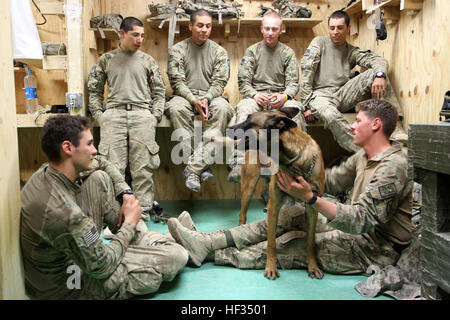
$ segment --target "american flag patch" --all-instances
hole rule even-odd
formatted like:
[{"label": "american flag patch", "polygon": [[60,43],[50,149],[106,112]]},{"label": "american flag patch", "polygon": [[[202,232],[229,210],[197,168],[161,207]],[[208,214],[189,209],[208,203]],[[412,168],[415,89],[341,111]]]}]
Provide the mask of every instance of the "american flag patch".
[{"label": "american flag patch", "polygon": [[87,246],[89,247],[99,239],[99,234],[95,226],[94,226],[82,236]]}]

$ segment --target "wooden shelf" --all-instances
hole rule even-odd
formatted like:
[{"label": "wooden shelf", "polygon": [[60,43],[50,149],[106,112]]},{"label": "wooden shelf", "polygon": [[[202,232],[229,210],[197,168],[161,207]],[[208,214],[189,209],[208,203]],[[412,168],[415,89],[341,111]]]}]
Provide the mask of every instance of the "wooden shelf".
[{"label": "wooden shelf", "polygon": [[373,6],[367,9],[365,13],[370,14],[374,12],[378,9],[380,9],[390,7],[399,7],[399,10],[417,11],[422,9],[423,4],[423,0],[388,0],[376,6]]},{"label": "wooden shelf", "polygon": [[90,28],[91,31],[94,32],[95,36],[96,37],[100,39],[107,40],[118,40],[120,39],[115,29],[99,29],[101,30],[100,32],[98,28]]},{"label": "wooden shelf", "polygon": [[387,0],[382,3],[378,5],[374,6],[372,0],[359,0],[343,10],[350,15],[355,15],[364,12],[367,14],[373,14],[377,9],[398,7],[400,11],[404,10],[408,10],[417,11],[422,9],[423,0]]},{"label": "wooden shelf", "polygon": [[[319,19],[301,18],[284,18],[283,22],[286,27],[311,28],[317,25],[323,21]],[[260,26],[262,18],[243,18],[239,20],[241,26],[246,25]],[[223,19],[222,25],[237,26],[239,23],[238,19],[234,18],[230,19]],[[146,20],[148,21],[152,27],[158,28],[163,20],[153,20],[150,18]],[[177,25],[186,26],[189,24],[189,19],[177,19]],[[219,26],[218,20],[213,18],[213,26]],[[162,27],[167,28],[169,24],[167,18]]]},{"label": "wooden shelf", "polygon": [[43,61],[43,69],[46,70],[67,70],[68,62],[68,60],[67,55],[45,55]]},{"label": "wooden shelf", "polygon": [[68,63],[68,59],[67,55],[45,55],[42,60],[38,59],[16,59],[16,60],[26,64],[33,67],[45,70],[67,70]]},{"label": "wooden shelf", "polygon": [[349,15],[354,15],[362,12],[363,10],[363,2],[362,0],[358,0],[358,1],[354,3],[348,7],[343,10]]}]

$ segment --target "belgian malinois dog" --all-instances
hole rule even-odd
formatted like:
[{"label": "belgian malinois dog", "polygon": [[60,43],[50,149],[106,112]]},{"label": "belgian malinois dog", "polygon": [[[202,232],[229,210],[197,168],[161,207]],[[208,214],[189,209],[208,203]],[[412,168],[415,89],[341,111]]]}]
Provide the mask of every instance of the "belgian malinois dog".
[{"label": "belgian malinois dog", "polygon": [[[292,119],[300,110],[295,108],[282,108],[278,110],[260,111],[249,115],[245,121],[229,128],[233,130],[240,129],[245,131],[251,129],[258,133],[260,129],[266,129],[269,135],[266,140],[279,139],[279,164],[279,168],[294,177],[301,175],[308,181],[319,196],[323,194],[325,182],[325,174],[322,153],[318,144],[305,132],[300,129]],[[276,248],[276,229],[279,211],[285,197],[290,197],[278,187],[276,172],[272,172],[270,176],[269,189],[269,199],[267,209],[267,236],[268,240],[267,249],[267,260],[264,274],[266,278],[274,279],[280,276],[277,269]],[[245,156],[241,171],[241,209],[239,221],[240,225],[245,223],[248,206],[260,177],[261,167],[268,167],[267,161],[262,161],[263,153],[250,149],[247,142]],[[306,204],[307,232],[307,242],[306,247],[309,277],[321,279],[323,275],[317,264],[315,249],[315,232],[318,212]],[[265,160],[273,161],[274,150],[268,150]],[[252,152],[260,155],[254,156],[257,160],[255,164],[248,163]],[[271,129],[278,129],[278,136],[270,135]]]}]

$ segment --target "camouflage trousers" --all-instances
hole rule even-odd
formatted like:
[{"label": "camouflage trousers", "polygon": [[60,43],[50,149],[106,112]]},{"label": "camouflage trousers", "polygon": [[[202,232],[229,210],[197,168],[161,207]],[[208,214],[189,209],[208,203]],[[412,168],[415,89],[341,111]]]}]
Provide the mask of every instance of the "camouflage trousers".
[{"label": "camouflage trousers", "polygon": [[[315,91],[307,106],[315,117],[323,122],[326,128],[330,130],[338,144],[344,149],[352,153],[358,151],[359,147],[355,146],[353,142],[352,131],[348,122],[342,114],[351,110],[360,102],[371,98],[371,89],[375,74],[374,69],[369,69],[348,81],[348,82],[336,91],[329,89],[320,89]],[[391,103],[397,110],[400,117],[403,115],[400,105],[392,89],[389,79],[386,80],[386,94],[383,99]]]},{"label": "camouflage trousers", "polygon": [[[185,148],[182,150],[189,150],[187,155],[184,151],[183,158],[183,162],[187,164],[186,170],[200,175],[204,171],[213,163],[207,160],[214,157],[215,144],[207,137],[218,136],[224,136],[227,125],[233,116],[234,110],[226,99],[222,97],[212,99],[209,108],[210,118],[206,123],[197,118],[197,113],[195,107],[188,101],[182,97],[174,96],[168,103],[170,118],[174,130],[180,129],[184,129],[183,141]],[[197,125],[201,126],[201,140],[194,150],[194,141],[194,136],[196,133],[194,129]]]},{"label": "camouflage trousers", "polygon": [[128,165],[131,176],[131,185],[136,197],[139,201],[143,212],[147,213],[152,207],[155,192],[153,178],[153,172],[159,168],[160,160],[158,153],[160,149],[155,140],[156,125],[157,123],[155,118],[148,109],[135,109],[127,112],[123,106],[120,107],[107,109],[98,119],[100,126],[100,136],[99,153],[103,155],[117,167],[123,176],[125,176],[125,171]]},{"label": "camouflage trousers", "polygon": [[[391,243],[372,233],[368,233],[361,235],[355,235],[347,234],[327,226],[326,218],[319,214],[316,230],[316,252],[319,265],[324,272],[339,274],[365,274],[368,267],[373,264],[383,267],[395,263],[400,256],[393,248]],[[267,221],[259,221],[229,229],[236,246],[214,251],[214,262],[218,265],[230,265],[242,269],[264,269],[266,262],[267,236]],[[277,266],[282,269],[302,269],[307,268],[306,251],[306,221],[304,207],[298,206],[292,206],[280,212],[277,228],[276,248],[277,252]]]},{"label": "camouflage trousers", "polygon": [[[240,101],[236,107],[236,119],[235,124],[239,124],[247,119],[248,115],[263,110],[263,108],[259,105],[256,102],[253,98],[245,98]],[[300,111],[293,119],[302,130],[306,132],[306,124],[305,119],[303,113],[304,109],[302,105],[297,101],[292,99],[286,101],[283,107],[287,107],[298,108]],[[236,148],[234,153],[232,157],[229,161],[231,167],[242,164],[244,157],[245,151],[240,149]]]},{"label": "camouflage trousers", "polygon": [[[82,273],[81,287],[82,291],[81,298],[86,299],[126,299],[139,295],[146,295],[157,291],[163,281],[172,281],[188,262],[188,253],[181,245],[177,244],[170,235],[149,231],[144,221],[140,220],[136,227],[136,234],[128,246],[118,267],[108,278],[98,279],[90,277]],[[76,199],[78,205],[94,222],[98,230],[102,230],[105,224],[115,233],[118,231],[117,224],[120,207],[120,203],[115,198],[115,193],[111,178],[104,172],[99,170],[91,174],[83,184],[81,190]]]}]

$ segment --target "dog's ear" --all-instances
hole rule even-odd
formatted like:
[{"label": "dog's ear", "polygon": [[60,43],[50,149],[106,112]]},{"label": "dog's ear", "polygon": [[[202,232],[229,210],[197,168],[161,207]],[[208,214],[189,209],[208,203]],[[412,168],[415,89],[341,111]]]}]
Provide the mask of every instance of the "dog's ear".
[{"label": "dog's ear", "polygon": [[288,117],[291,119],[295,117],[300,111],[300,109],[291,107],[286,107],[279,109],[279,111],[284,113]]},{"label": "dog's ear", "polygon": [[274,118],[273,118],[268,121],[267,126],[268,129],[279,129],[281,133],[282,132],[286,130],[288,130],[297,126],[297,124],[292,120],[287,117],[279,116]]}]

